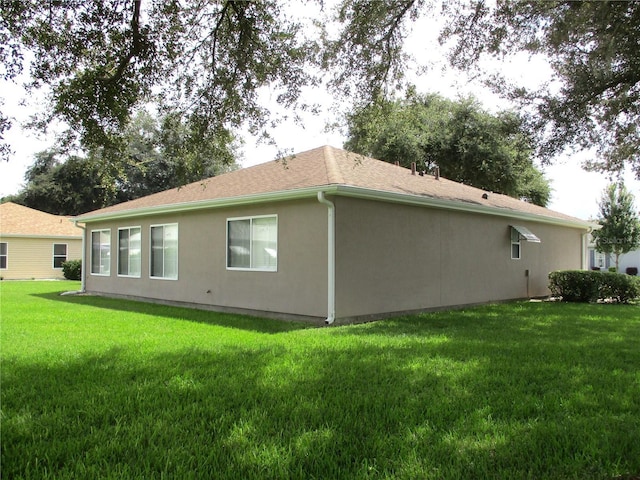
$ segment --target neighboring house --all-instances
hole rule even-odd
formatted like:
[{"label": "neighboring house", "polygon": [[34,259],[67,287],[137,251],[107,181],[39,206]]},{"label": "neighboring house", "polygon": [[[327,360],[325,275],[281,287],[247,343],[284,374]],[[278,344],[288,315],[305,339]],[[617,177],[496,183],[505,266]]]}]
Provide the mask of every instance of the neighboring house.
[{"label": "neighboring house", "polygon": [[508,197],[326,146],[287,157],[81,215],[77,220],[86,223],[84,289],[91,293],[175,303],[223,311],[238,311],[270,316],[334,320],[373,318],[420,310],[547,295],[548,273],[554,270],[587,268],[586,236],[591,223]]},{"label": "neighboring house", "polygon": [[0,204],[0,276],[4,279],[63,279],[62,263],[69,260],[82,258],[82,229],[75,226],[69,218],[46,213],[13,203],[9,202]]},{"label": "neighboring house", "polygon": [[[596,250],[593,238],[589,234],[589,243],[588,247],[589,253],[589,268],[593,270],[607,270],[611,267],[615,267],[615,254],[607,254]],[[640,272],[640,250],[634,250],[625,254],[621,254],[619,258],[619,272],[624,273],[626,272],[628,268],[636,268]]]}]

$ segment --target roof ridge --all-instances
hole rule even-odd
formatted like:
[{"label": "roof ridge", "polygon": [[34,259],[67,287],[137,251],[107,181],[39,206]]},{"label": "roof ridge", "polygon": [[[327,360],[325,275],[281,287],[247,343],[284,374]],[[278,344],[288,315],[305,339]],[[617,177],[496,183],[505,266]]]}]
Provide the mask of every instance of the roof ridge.
[{"label": "roof ridge", "polygon": [[327,171],[327,179],[329,184],[341,184],[345,182],[342,175],[337,161],[334,155],[334,148],[329,145],[325,145],[323,149],[325,164]]}]

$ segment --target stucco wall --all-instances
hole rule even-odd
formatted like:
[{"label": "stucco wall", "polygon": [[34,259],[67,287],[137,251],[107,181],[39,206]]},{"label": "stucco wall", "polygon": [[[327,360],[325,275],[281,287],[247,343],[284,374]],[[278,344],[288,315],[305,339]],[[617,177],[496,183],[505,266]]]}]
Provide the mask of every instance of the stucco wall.
[{"label": "stucco wall", "polygon": [[[326,222],[327,208],[313,199],[302,201],[209,210],[108,222],[92,223],[87,226],[87,232],[104,228],[111,228],[111,271],[109,277],[93,275],[87,270],[86,291],[189,303],[225,308],[236,308],[326,318],[327,304]],[[231,271],[226,269],[226,218],[278,214],[278,272]],[[149,276],[150,224],[179,223],[179,239],[178,280],[153,279]],[[140,226],[142,237],[142,273],[140,278],[118,277],[117,272],[117,235],[118,227]],[[89,265],[90,240],[87,240],[85,265]]]},{"label": "stucco wall", "polygon": [[0,238],[0,242],[6,242],[8,250],[7,269],[0,269],[0,276],[5,279],[64,279],[62,269],[53,269],[53,244],[67,244],[67,260],[81,259],[82,239],[23,237],[8,236]]},{"label": "stucco wall", "polygon": [[[548,273],[556,269],[580,269],[582,258],[582,230],[506,218],[340,197],[330,197],[336,206],[336,318],[346,318],[547,295]],[[89,224],[86,231],[111,228],[111,272],[109,276],[86,275],[86,289],[90,292],[190,303],[219,308],[241,309],[324,318],[327,314],[327,208],[313,199],[252,206],[236,207]],[[278,214],[278,272],[231,271],[226,268],[226,222],[227,218]],[[179,271],[177,281],[149,278],[150,225],[179,223]],[[117,228],[140,226],[142,233],[142,274],[140,278],[118,277],[117,272]],[[539,237],[543,243],[521,243],[521,260],[511,260],[510,226],[524,225]],[[90,241],[87,241],[85,265],[90,265]]]},{"label": "stucco wall", "polygon": [[[581,230],[505,218],[339,197],[335,199],[337,228],[336,251],[336,306],[338,318],[379,314],[545,295],[547,294],[548,273],[555,269],[581,269],[582,249]],[[521,260],[511,260],[510,224],[526,226],[541,239],[542,243],[521,242]]]}]

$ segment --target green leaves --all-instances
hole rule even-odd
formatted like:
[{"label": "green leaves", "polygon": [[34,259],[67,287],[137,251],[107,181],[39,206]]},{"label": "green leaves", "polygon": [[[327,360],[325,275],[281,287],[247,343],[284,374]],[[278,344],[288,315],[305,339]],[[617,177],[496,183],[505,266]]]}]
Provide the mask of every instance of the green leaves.
[{"label": "green leaves", "polygon": [[[539,157],[549,160],[567,148],[597,148],[600,158],[589,166],[594,169],[618,172],[629,162],[640,175],[640,37],[640,2],[500,2],[492,9],[484,1],[444,6],[436,12],[437,2],[426,0],[339,0],[335,10],[314,21],[320,32],[308,32],[309,28],[296,18],[307,5],[325,7],[323,0],[309,0],[301,7],[297,2],[217,0],[169,1],[151,0],[108,0],[80,1],[3,0],[0,4],[0,77],[10,81],[29,65],[34,89],[46,85],[50,90],[50,102],[40,114],[40,125],[56,119],[67,123],[76,141],[86,148],[112,147],[136,110],[151,102],[164,112],[180,115],[201,133],[193,141],[246,125],[254,136],[268,136],[269,127],[280,120],[260,98],[268,88],[272,98],[287,109],[307,108],[300,96],[305,87],[327,85],[337,102],[364,105],[405,88],[405,74],[412,65],[405,46],[413,20],[432,13],[448,18],[441,36],[442,45],[452,45],[449,55],[451,64],[471,74],[481,73],[479,63],[486,57],[503,59],[520,52],[547,57],[555,74],[551,84],[532,90],[508,83],[501,75],[484,79],[505,97],[516,102],[529,113],[527,120],[536,133],[534,148]],[[0,135],[8,130],[11,119],[0,113]]]},{"label": "green leaves", "polygon": [[99,147],[91,149],[86,157],[69,156],[53,150],[39,153],[25,176],[26,185],[14,200],[19,203],[54,214],[76,215],[220,174],[236,167],[235,138],[226,130],[202,136],[198,128],[177,114],[167,115],[158,120],[144,111],[138,113],[118,137],[119,141],[110,143],[108,147]]},{"label": "green leaves", "polygon": [[438,166],[443,177],[494,192],[502,193],[544,206],[549,201],[550,189],[548,182],[532,162],[533,141],[521,118],[513,112],[505,111],[493,115],[483,110],[475,99],[470,98],[453,101],[434,95],[421,96],[410,91],[406,99],[399,101],[381,101],[354,111],[348,116],[349,136],[346,147],[356,152],[393,163],[397,160],[402,166],[409,167],[413,161],[422,169],[429,171]]},{"label": "green leaves", "polygon": [[442,40],[453,39],[456,43],[450,57],[452,64],[464,70],[476,68],[481,59],[488,56],[502,58],[520,52],[545,55],[553,69],[556,88],[544,87],[537,91],[530,91],[499,81],[489,80],[502,94],[519,101],[523,107],[527,107],[538,134],[538,153],[549,160],[568,147],[588,148],[595,147],[600,155],[599,161],[591,163],[591,168],[603,171],[620,172],[628,162],[640,175],[640,133],[637,128],[640,121],[640,51],[637,47],[640,40],[640,4],[636,2],[500,2],[495,9],[481,8],[482,2],[476,2],[477,8],[452,14],[450,23],[443,33]]},{"label": "green leaves", "polygon": [[640,220],[634,204],[634,197],[626,188],[623,184],[610,184],[603,193],[599,206],[600,211],[598,220],[602,228],[592,233],[597,251],[607,253],[613,253],[616,257],[616,269],[618,265],[619,255],[623,254],[640,247]]},{"label": "green leaves", "polygon": [[136,110],[149,101],[158,103],[164,111],[180,115],[199,130],[200,136],[195,136],[193,141],[207,143],[209,136],[246,123],[257,130],[264,126],[270,113],[258,103],[259,89],[269,87],[280,90],[277,100],[289,108],[298,102],[301,87],[312,82],[312,76],[306,69],[312,50],[301,35],[300,26],[283,13],[279,3],[274,1],[253,2],[204,0],[182,4],[177,1],[159,2],[100,0],[88,2],[74,0],[62,2],[2,2],[2,36],[10,42],[0,50],[5,79],[14,78],[22,67],[21,54],[26,51],[33,55],[31,66],[31,89],[46,85],[51,89],[51,103],[41,117],[46,123],[53,118],[64,121],[84,148],[113,147]]}]

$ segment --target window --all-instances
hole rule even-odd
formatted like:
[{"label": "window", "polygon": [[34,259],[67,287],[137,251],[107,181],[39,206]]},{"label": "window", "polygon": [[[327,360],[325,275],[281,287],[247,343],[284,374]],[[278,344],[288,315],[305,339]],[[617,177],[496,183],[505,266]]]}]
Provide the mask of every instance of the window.
[{"label": "window", "polygon": [[606,259],[605,254],[601,252],[595,251],[594,254],[594,261],[595,265],[594,266],[602,269],[606,268]]},{"label": "window", "polygon": [[521,252],[520,233],[515,228],[511,228],[511,259],[521,259]]},{"label": "window", "polygon": [[105,230],[91,231],[91,273],[97,275],[110,275],[110,230]]},{"label": "window", "polygon": [[232,269],[250,270],[277,271],[277,215],[245,218],[227,219],[227,268]]},{"label": "window", "polygon": [[8,267],[8,243],[6,242],[1,242],[0,245],[0,269],[7,269]]},{"label": "window", "polygon": [[53,244],[53,269],[61,269],[63,263],[67,261],[67,244]]},{"label": "window", "polygon": [[129,227],[118,229],[118,275],[123,276],[140,277],[141,273],[141,227]]},{"label": "window", "polygon": [[151,247],[150,276],[153,278],[178,279],[178,224],[168,224],[162,225],[151,226]]}]

